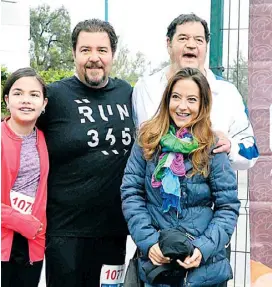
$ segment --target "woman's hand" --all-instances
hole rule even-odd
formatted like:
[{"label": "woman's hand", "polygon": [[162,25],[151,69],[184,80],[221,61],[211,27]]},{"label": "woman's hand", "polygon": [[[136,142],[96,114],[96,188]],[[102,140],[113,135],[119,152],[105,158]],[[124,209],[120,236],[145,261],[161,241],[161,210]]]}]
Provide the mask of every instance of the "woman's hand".
[{"label": "woman's hand", "polygon": [[38,229],[37,234],[41,233],[43,230],[43,223],[41,223],[39,230]]},{"label": "woman's hand", "polygon": [[170,263],[170,258],[164,257],[161,251],[158,243],[157,243],[153,245],[149,250],[148,256],[150,260],[151,260],[153,264],[158,266],[163,264],[166,263]]},{"label": "woman's hand", "polygon": [[43,223],[42,223],[35,217],[33,215],[33,218],[39,222],[40,222],[40,225],[39,228],[36,233],[34,237],[33,236],[33,240],[35,240],[37,235],[41,233],[43,230]]},{"label": "woman's hand", "polygon": [[192,256],[191,257],[189,256],[185,258],[184,262],[177,260],[178,264],[184,268],[187,269],[194,267],[198,267],[200,264],[202,257],[202,255],[199,249],[197,248],[195,248]]}]

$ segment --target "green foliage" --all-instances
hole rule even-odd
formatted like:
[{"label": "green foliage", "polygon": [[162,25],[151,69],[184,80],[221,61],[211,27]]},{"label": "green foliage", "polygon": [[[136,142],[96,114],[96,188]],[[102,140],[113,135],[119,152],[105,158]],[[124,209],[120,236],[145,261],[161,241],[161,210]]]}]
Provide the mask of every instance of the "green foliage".
[{"label": "green foliage", "polygon": [[133,86],[134,86],[140,76],[142,76],[146,69],[149,64],[146,60],[144,54],[140,52],[136,53],[135,57],[131,57],[129,56],[130,52],[126,46],[121,46],[115,56],[112,68],[111,75],[112,77],[116,77],[126,81],[128,82]]},{"label": "green foliage", "polygon": [[69,13],[63,6],[53,11],[50,10],[50,6],[45,4],[36,8],[30,8],[30,58],[31,66],[38,71],[53,69],[60,70],[73,70],[73,61],[71,43],[71,22]]},{"label": "green foliage", "polygon": [[47,84],[60,80],[67,77],[71,77],[74,73],[73,71],[57,70],[50,69],[46,71],[40,71],[39,73],[42,78],[43,78],[46,83]]},{"label": "green foliage", "polygon": [[[69,13],[63,6],[53,11],[50,10],[50,6],[46,4],[30,10],[30,58],[31,66],[38,71],[48,84],[49,83],[63,78],[67,75],[70,76],[74,67],[71,43],[71,23]],[[129,57],[129,51],[125,46],[121,46],[115,57],[112,69],[111,76],[120,78],[127,81],[132,85],[134,85],[138,79],[144,72],[148,64],[143,54],[139,52],[133,57]]]},{"label": "green foliage", "polygon": [[[59,70],[54,70],[50,69],[46,71],[41,71],[39,72],[40,76],[44,79],[45,83],[48,84],[62,79],[67,77],[71,77],[74,73],[73,71]],[[1,90],[3,90],[3,86],[4,86],[9,74],[6,67],[1,67]],[[5,103],[3,101],[3,97],[1,97],[1,113],[2,117],[8,115],[8,111],[7,111]]]},{"label": "green foliage", "polygon": [[1,67],[1,117],[2,117],[8,114],[8,112],[6,108],[6,104],[4,103],[2,94],[3,88],[9,75],[9,74],[6,67],[2,66]]}]

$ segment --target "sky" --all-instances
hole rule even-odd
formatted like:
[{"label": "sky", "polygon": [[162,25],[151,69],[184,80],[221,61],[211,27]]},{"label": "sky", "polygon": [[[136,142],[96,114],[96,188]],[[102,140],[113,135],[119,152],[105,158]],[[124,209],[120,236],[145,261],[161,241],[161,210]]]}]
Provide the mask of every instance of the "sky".
[{"label": "sky", "polygon": [[[156,68],[161,62],[169,60],[166,47],[166,35],[167,28],[171,21],[180,14],[193,12],[205,19],[209,24],[210,14],[210,0],[170,0],[166,1],[160,0],[108,0],[108,11],[109,21],[113,26],[119,38],[119,45],[126,45],[131,52],[131,56],[135,55],[138,51],[142,52],[145,56],[147,60],[151,62],[150,68]],[[63,5],[70,13],[72,30],[79,21],[91,18],[98,18],[104,20],[105,15],[104,4],[105,0],[92,0],[88,1],[80,0],[73,1],[49,0],[37,1],[39,0],[28,0],[32,8],[36,7],[42,3],[46,3],[54,9]]]},{"label": "sky", "polygon": [[[210,23],[210,11],[211,0],[119,0],[108,0],[109,21],[113,26],[119,38],[119,46],[126,46],[130,52],[130,57],[134,57],[138,51],[143,53],[147,62],[151,62],[146,71],[148,73],[158,66],[169,59],[166,47],[166,35],[167,27],[174,18],[183,13],[189,13],[193,12]],[[12,5],[6,5],[6,9],[2,10],[1,29],[2,38],[6,40],[0,42],[0,48],[1,64],[7,65],[11,71],[19,67],[29,65],[29,43],[27,39],[29,38],[29,16],[28,5],[33,8],[46,2],[52,9],[52,10],[64,5],[71,17],[71,31],[77,23],[86,19],[94,18],[105,19],[105,0],[77,0],[73,1],[57,0],[14,0],[21,4],[20,8],[12,9]],[[224,18],[224,28],[228,27],[229,18],[231,28],[237,28],[238,16],[238,3],[241,3],[240,28],[247,28],[249,19],[249,0],[224,0],[225,5]],[[228,31],[224,30],[223,57],[223,66],[228,68],[228,62],[232,63],[237,56],[237,43],[238,33],[234,30]],[[239,48],[242,52],[245,58],[247,58],[248,46],[248,31],[245,29],[240,31],[240,41]],[[209,56],[207,56],[206,64],[208,67]],[[229,13],[230,3],[231,8]]]}]

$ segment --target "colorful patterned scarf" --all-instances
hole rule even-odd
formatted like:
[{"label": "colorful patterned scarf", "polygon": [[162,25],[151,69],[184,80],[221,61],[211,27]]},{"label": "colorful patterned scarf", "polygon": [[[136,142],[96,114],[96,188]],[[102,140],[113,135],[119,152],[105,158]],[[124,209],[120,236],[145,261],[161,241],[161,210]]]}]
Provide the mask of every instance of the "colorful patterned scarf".
[{"label": "colorful patterned scarf", "polygon": [[175,208],[178,212],[181,212],[180,205],[180,199],[181,195],[179,177],[184,176],[186,172],[184,162],[183,154],[188,154],[197,149],[198,147],[198,143],[196,139],[189,133],[187,129],[180,129],[176,131],[174,126],[170,125],[169,129],[166,135],[161,138],[160,143],[162,149],[162,153],[159,158],[159,161],[152,176],[152,180],[151,182],[153,187],[156,188],[160,187],[163,203],[162,207],[164,212],[168,212],[171,207]]}]

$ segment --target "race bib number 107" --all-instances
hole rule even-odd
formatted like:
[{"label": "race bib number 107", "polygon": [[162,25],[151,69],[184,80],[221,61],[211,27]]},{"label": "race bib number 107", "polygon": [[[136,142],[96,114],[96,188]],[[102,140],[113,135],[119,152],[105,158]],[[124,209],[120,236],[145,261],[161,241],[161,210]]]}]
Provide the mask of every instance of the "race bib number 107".
[{"label": "race bib number 107", "polygon": [[33,205],[35,200],[35,197],[31,197],[23,194],[22,193],[11,190],[10,194],[11,206],[14,209],[24,214],[31,214]]},{"label": "race bib number 107", "polygon": [[100,281],[100,287],[122,287],[123,285],[125,273],[125,264],[123,265],[103,265],[101,270]]}]

